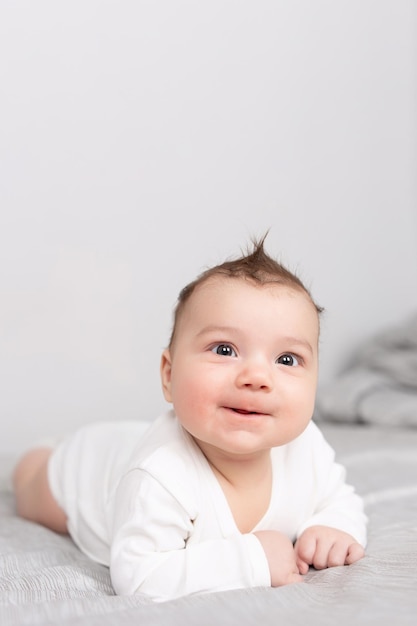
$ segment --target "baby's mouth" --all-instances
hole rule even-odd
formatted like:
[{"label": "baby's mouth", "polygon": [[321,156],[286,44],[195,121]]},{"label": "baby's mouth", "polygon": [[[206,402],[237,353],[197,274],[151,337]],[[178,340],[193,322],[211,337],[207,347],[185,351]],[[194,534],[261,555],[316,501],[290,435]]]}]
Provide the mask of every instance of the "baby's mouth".
[{"label": "baby's mouth", "polygon": [[261,414],[255,411],[251,411],[237,408],[229,407],[231,411],[243,415],[258,415]]}]

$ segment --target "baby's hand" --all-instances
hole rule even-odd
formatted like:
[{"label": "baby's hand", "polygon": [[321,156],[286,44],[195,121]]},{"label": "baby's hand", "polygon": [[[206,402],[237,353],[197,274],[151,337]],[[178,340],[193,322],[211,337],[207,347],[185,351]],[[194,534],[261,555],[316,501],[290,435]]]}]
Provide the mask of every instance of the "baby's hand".
[{"label": "baby's hand", "polygon": [[365,553],[363,548],[353,537],[346,533],[334,528],[323,526],[313,526],[305,530],[297,541],[294,548],[295,552],[297,566],[301,574],[306,574],[311,564],[316,569],[323,569],[329,567],[352,564],[362,558]]},{"label": "baby's hand", "polygon": [[271,578],[271,586],[276,587],[292,583],[301,581],[302,577],[297,566],[293,544],[289,538],[283,534],[277,531],[258,531],[254,533],[261,543],[266,555],[269,566]]}]

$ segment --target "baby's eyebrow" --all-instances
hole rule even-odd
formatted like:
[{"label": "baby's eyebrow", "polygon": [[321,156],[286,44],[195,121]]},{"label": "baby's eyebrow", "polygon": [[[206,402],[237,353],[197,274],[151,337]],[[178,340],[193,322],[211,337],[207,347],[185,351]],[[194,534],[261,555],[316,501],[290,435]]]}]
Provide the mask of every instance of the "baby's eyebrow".
[{"label": "baby's eyebrow", "polygon": [[[315,354],[312,346],[308,340],[299,337],[291,336],[279,336],[279,342],[288,345],[292,348],[301,347],[307,349],[311,354]],[[197,334],[198,338],[199,337],[209,334],[215,333],[220,334],[229,334],[233,332],[236,333],[237,331],[236,327],[221,325],[209,325],[200,330]]]},{"label": "baby's eyebrow", "polygon": [[298,346],[306,348],[312,355],[314,352],[313,348],[309,341],[306,340],[298,337],[287,336],[283,337],[282,336],[282,341],[294,347]]},{"label": "baby's eyebrow", "polygon": [[208,334],[215,333],[221,333],[219,334],[226,333],[224,334],[234,331],[236,332],[236,328],[235,328],[231,326],[223,326],[209,325],[200,330],[197,334],[198,337],[201,336]]}]

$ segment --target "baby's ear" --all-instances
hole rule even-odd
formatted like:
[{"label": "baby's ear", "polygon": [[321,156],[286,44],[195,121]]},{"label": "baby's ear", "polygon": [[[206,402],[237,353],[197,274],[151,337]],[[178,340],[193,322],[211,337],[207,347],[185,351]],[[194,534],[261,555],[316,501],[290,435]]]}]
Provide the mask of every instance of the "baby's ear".
[{"label": "baby's ear", "polygon": [[162,354],[161,358],[160,371],[161,380],[163,393],[166,401],[168,402],[172,402],[171,389],[171,373],[172,369],[171,354],[169,349],[165,349]]}]

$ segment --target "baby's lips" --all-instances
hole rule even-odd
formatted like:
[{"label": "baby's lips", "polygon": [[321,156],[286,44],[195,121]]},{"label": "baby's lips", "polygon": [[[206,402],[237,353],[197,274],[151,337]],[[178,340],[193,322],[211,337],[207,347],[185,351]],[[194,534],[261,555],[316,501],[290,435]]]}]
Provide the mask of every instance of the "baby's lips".
[{"label": "baby's lips", "polygon": [[248,409],[233,407],[227,407],[231,410],[239,414],[244,415],[263,415],[266,413],[256,410],[252,409]]}]

